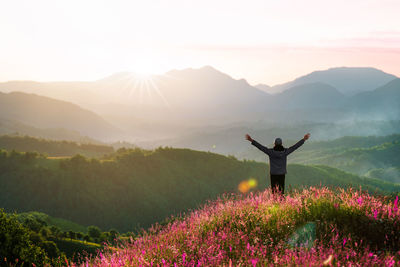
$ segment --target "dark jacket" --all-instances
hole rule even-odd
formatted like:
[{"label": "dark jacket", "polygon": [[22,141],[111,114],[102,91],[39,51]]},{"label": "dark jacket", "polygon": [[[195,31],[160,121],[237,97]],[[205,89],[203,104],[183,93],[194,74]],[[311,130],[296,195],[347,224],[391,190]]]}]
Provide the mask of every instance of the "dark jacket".
[{"label": "dark jacket", "polygon": [[251,144],[255,146],[262,151],[268,155],[270,160],[270,174],[279,175],[286,174],[287,172],[286,168],[287,162],[287,156],[298,148],[302,145],[303,145],[305,141],[306,140],[302,139],[294,145],[288,148],[284,148],[284,150],[282,151],[277,151],[266,147],[258,143],[257,141],[253,140]]}]

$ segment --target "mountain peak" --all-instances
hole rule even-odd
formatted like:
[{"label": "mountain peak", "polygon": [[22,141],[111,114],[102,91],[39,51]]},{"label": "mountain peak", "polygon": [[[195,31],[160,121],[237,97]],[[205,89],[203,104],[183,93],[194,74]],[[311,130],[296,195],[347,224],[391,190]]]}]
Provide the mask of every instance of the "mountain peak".
[{"label": "mountain peak", "polygon": [[346,95],[353,95],[360,92],[371,91],[398,77],[391,74],[386,73],[378,69],[370,67],[335,67],[324,70],[314,71],[306,75],[300,77],[290,82],[274,86],[270,89],[276,92],[281,92],[295,86],[310,83],[321,82],[333,86],[340,92]]},{"label": "mountain peak", "polygon": [[205,65],[205,66],[198,68],[189,68],[178,70],[179,69],[174,69],[166,73],[167,75],[171,75],[190,74],[195,74],[202,73],[206,74],[215,75],[215,74],[227,76],[229,77],[230,76],[226,74],[209,65]]}]

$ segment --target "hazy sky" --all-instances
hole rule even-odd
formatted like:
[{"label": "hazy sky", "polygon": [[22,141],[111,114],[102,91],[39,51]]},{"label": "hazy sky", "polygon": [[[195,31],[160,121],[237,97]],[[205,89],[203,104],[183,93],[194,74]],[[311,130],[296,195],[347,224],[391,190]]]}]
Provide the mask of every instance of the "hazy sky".
[{"label": "hazy sky", "polygon": [[210,65],[237,78],[245,78],[251,83],[265,83],[271,85],[287,81],[312,71],[340,66],[373,66],[400,77],[400,0],[248,0],[244,1],[226,0],[157,0],[130,1],[112,0],[107,1],[71,0],[1,0],[0,5],[0,81],[20,79],[30,79],[43,81],[54,80],[93,80],[121,71],[133,71],[145,73],[162,73],[169,70]]}]

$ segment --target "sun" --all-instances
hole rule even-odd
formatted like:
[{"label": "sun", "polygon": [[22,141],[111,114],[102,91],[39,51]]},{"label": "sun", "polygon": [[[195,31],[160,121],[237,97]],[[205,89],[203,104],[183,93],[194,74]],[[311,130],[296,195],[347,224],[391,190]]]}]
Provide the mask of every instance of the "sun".
[{"label": "sun", "polygon": [[136,54],[131,65],[131,71],[137,75],[138,76],[140,76],[144,78],[149,78],[149,76],[153,75],[160,74],[159,63],[152,55],[151,51],[146,51],[144,50],[139,53],[141,54]]}]

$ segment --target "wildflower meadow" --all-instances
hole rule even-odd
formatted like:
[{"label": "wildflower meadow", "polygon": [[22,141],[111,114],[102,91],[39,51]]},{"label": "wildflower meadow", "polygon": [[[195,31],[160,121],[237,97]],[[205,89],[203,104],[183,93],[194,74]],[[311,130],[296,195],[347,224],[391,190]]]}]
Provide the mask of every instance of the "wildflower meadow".
[{"label": "wildflower meadow", "polygon": [[81,263],[67,263],[72,266],[245,266],[279,266],[283,265],[332,266],[394,266],[400,264],[400,220],[398,196],[387,197],[371,195],[360,190],[350,189],[335,189],[310,187],[305,189],[291,192],[286,196],[274,195],[270,189],[261,192],[244,195],[225,195],[215,201],[210,202],[200,208],[182,216],[170,218],[170,222],[165,225],[155,225],[136,238],[117,247],[108,246],[95,257],[82,259]]}]

